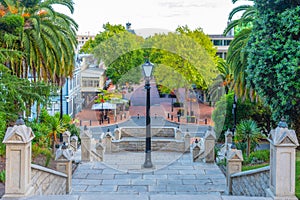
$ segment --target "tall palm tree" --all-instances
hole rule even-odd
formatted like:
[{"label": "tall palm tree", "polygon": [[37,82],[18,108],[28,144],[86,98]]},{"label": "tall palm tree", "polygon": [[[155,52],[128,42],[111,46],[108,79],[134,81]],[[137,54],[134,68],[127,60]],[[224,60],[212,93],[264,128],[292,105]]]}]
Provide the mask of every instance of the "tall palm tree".
[{"label": "tall palm tree", "polygon": [[[240,31],[231,43],[228,52],[227,63],[229,64],[234,76],[234,84],[233,84],[235,92],[238,97],[249,98],[253,99],[256,96],[251,86],[247,85],[246,79],[247,75],[246,71],[248,54],[246,53],[245,48],[248,42],[250,34],[252,30],[252,23],[255,18],[256,13],[256,9],[251,5],[242,5],[233,9],[230,13],[228,19],[230,22],[224,31],[224,35],[234,28],[240,28]],[[242,12],[243,13],[240,18],[232,21],[232,19],[236,14]],[[233,3],[235,3],[239,0],[232,0]],[[250,3],[254,0],[249,0]]]},{"label": "tall palm tree", "polygon": [[34,76],[34,80],[41,79],[53,83],[62,85],[64,78],[69,76],[72,74],[74,63],[75,47],[77,43],[76,38],[76,31],[78,26],[74,20],[66,15],[55,11],[52,5],[62,5],[67,7],[71,13],[74,11],[72,0],[47,0],[23,1],[1,0],[0,3],[0,13],[19,15],[23,17],[24,21],[24,26],[19,41],[19,50],[25,53],[24,58],[19,62],[9,64],[14,73],[23,78],[27,77],[29,72]]}]

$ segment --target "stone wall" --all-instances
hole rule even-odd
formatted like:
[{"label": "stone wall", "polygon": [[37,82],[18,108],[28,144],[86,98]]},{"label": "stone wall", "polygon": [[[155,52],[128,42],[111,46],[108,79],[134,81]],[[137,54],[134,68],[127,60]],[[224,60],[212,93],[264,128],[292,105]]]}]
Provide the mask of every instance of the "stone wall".
[{"label": "stone wall", "polygon": [[[143,138],[133,138],[127,137],[129,138],[124,138],[121,140],[116,141],[112,140],[112,152],[127,151],[144,151],[145,149],[145,139]],[[174,140],[169,139],[159,138],[152,138],[151,149],[153,151],[169,151],[184,152],[185,148],[185,144],[183,140],[178,140],[172,139]]]},{"label": "stone wall", "polygon": [[266,189],[269,188],[270,168],[269,166],[261,168],[232,174],[230,177],[232,185],[232,195],[241,196],[266,196]]},{"label": "stone wall", "polygon": [[33,186],[33,195],[59,195],[66,194],[67,176],[66,174],[37,165],[32,164],[31,167],[31,179]]},{"label": "stone wall", "polygon": [[[133,127],[125,127],[127,128],[122,127],[121,129],[120,127],[121,133],[121,138],[124,137],[141,137],[145,138],[146,132],[146,128],[144,127],[137,127],[139,128]],[[171,127],[167,128],[160,127],[162,128],[151,128],[151,133],[152,137],[160,137],[175,138],[175,128]]]}]

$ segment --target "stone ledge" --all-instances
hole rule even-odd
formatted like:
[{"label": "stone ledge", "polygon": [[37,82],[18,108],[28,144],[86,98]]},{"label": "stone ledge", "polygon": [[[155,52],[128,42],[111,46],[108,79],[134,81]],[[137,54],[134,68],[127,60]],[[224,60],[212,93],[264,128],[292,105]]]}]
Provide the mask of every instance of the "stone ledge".
[{"label": "stone ledge", "polygon": [[46,172],[52,174],[66,178],[67,178],[67,175],[61,172],[56,171],[45,167],[39,165],[31,164],[31,167],[34,169]]},{"label": "stone ledge", "polygon": [[246,176],[254,174],[259,173],[266,171],[269,171],[270,170],[270,166],[265,166],[267,167],[264,167],[256,169],[246,171],[235,173],[230,176],[231,178],[243,176]]}]

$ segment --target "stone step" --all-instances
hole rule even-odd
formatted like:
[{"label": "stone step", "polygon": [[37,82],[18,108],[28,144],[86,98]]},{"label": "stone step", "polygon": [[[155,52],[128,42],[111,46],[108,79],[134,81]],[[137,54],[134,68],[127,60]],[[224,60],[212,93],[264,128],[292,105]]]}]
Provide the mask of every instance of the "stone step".
[{"label": "stone step", "polygon": [[115,200],[119,199],[126,200],[165,200],[169,199],[176,200],[184,200],[188,199],[199,200],[271,200],[271,198],[261,197],[256,197],[234,196],[229,196],[213,194],[191,195],[171,195],[165,194],[145,195],[141,194],[141,195],[116,194],[109,194],[89,193],[91,194],[77,195],[62,195],[40,196],[35,196],[26,198],[22,198],[22,200],[89,200],[93,199],[110,200]]}]

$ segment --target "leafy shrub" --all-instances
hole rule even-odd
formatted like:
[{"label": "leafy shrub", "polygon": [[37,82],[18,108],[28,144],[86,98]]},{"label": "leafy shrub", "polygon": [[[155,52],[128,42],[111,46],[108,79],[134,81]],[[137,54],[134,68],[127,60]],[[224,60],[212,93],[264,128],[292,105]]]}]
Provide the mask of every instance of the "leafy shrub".
[{"label": "leafy shrub", "polygon": [[244,165],[253,164],[258,164],[266,162],[269,162],[270,158],[270,150],[256,150],[258,151],[251,152],[249,156],[250,157],[248,157],[244,155],[244,159],[243,163]]},{"label": "leafy shrub", "polygon": [[6,128],[6,124],[5,117],[4,113],[0,113],[0,156],[5,155],[5,144],[2,143],[3,140],[5,135]]},{"label": "leafy shrub", "polygon": [[46,167],[48,167],[53,154],[52,154],[51,150],[46,148],[40,147],[39,148],[38,144],[34,144],[36,145],[32,145],[32,154],[33,160],[38,157],[38,156],[43,155],[45,159],[44,163],[37,163],[43,165]]},{"label": "leafy shrub", "polygon": [[270,150],[259,150],[252,152],[249,156],[253,163],[256,159],[258,161],[265,162],[269,162],[270,158]]},{"label": "leafy shrub", "polygon": [[2,170],[0,173],[0,182],[5,183],[5,170]]}]

